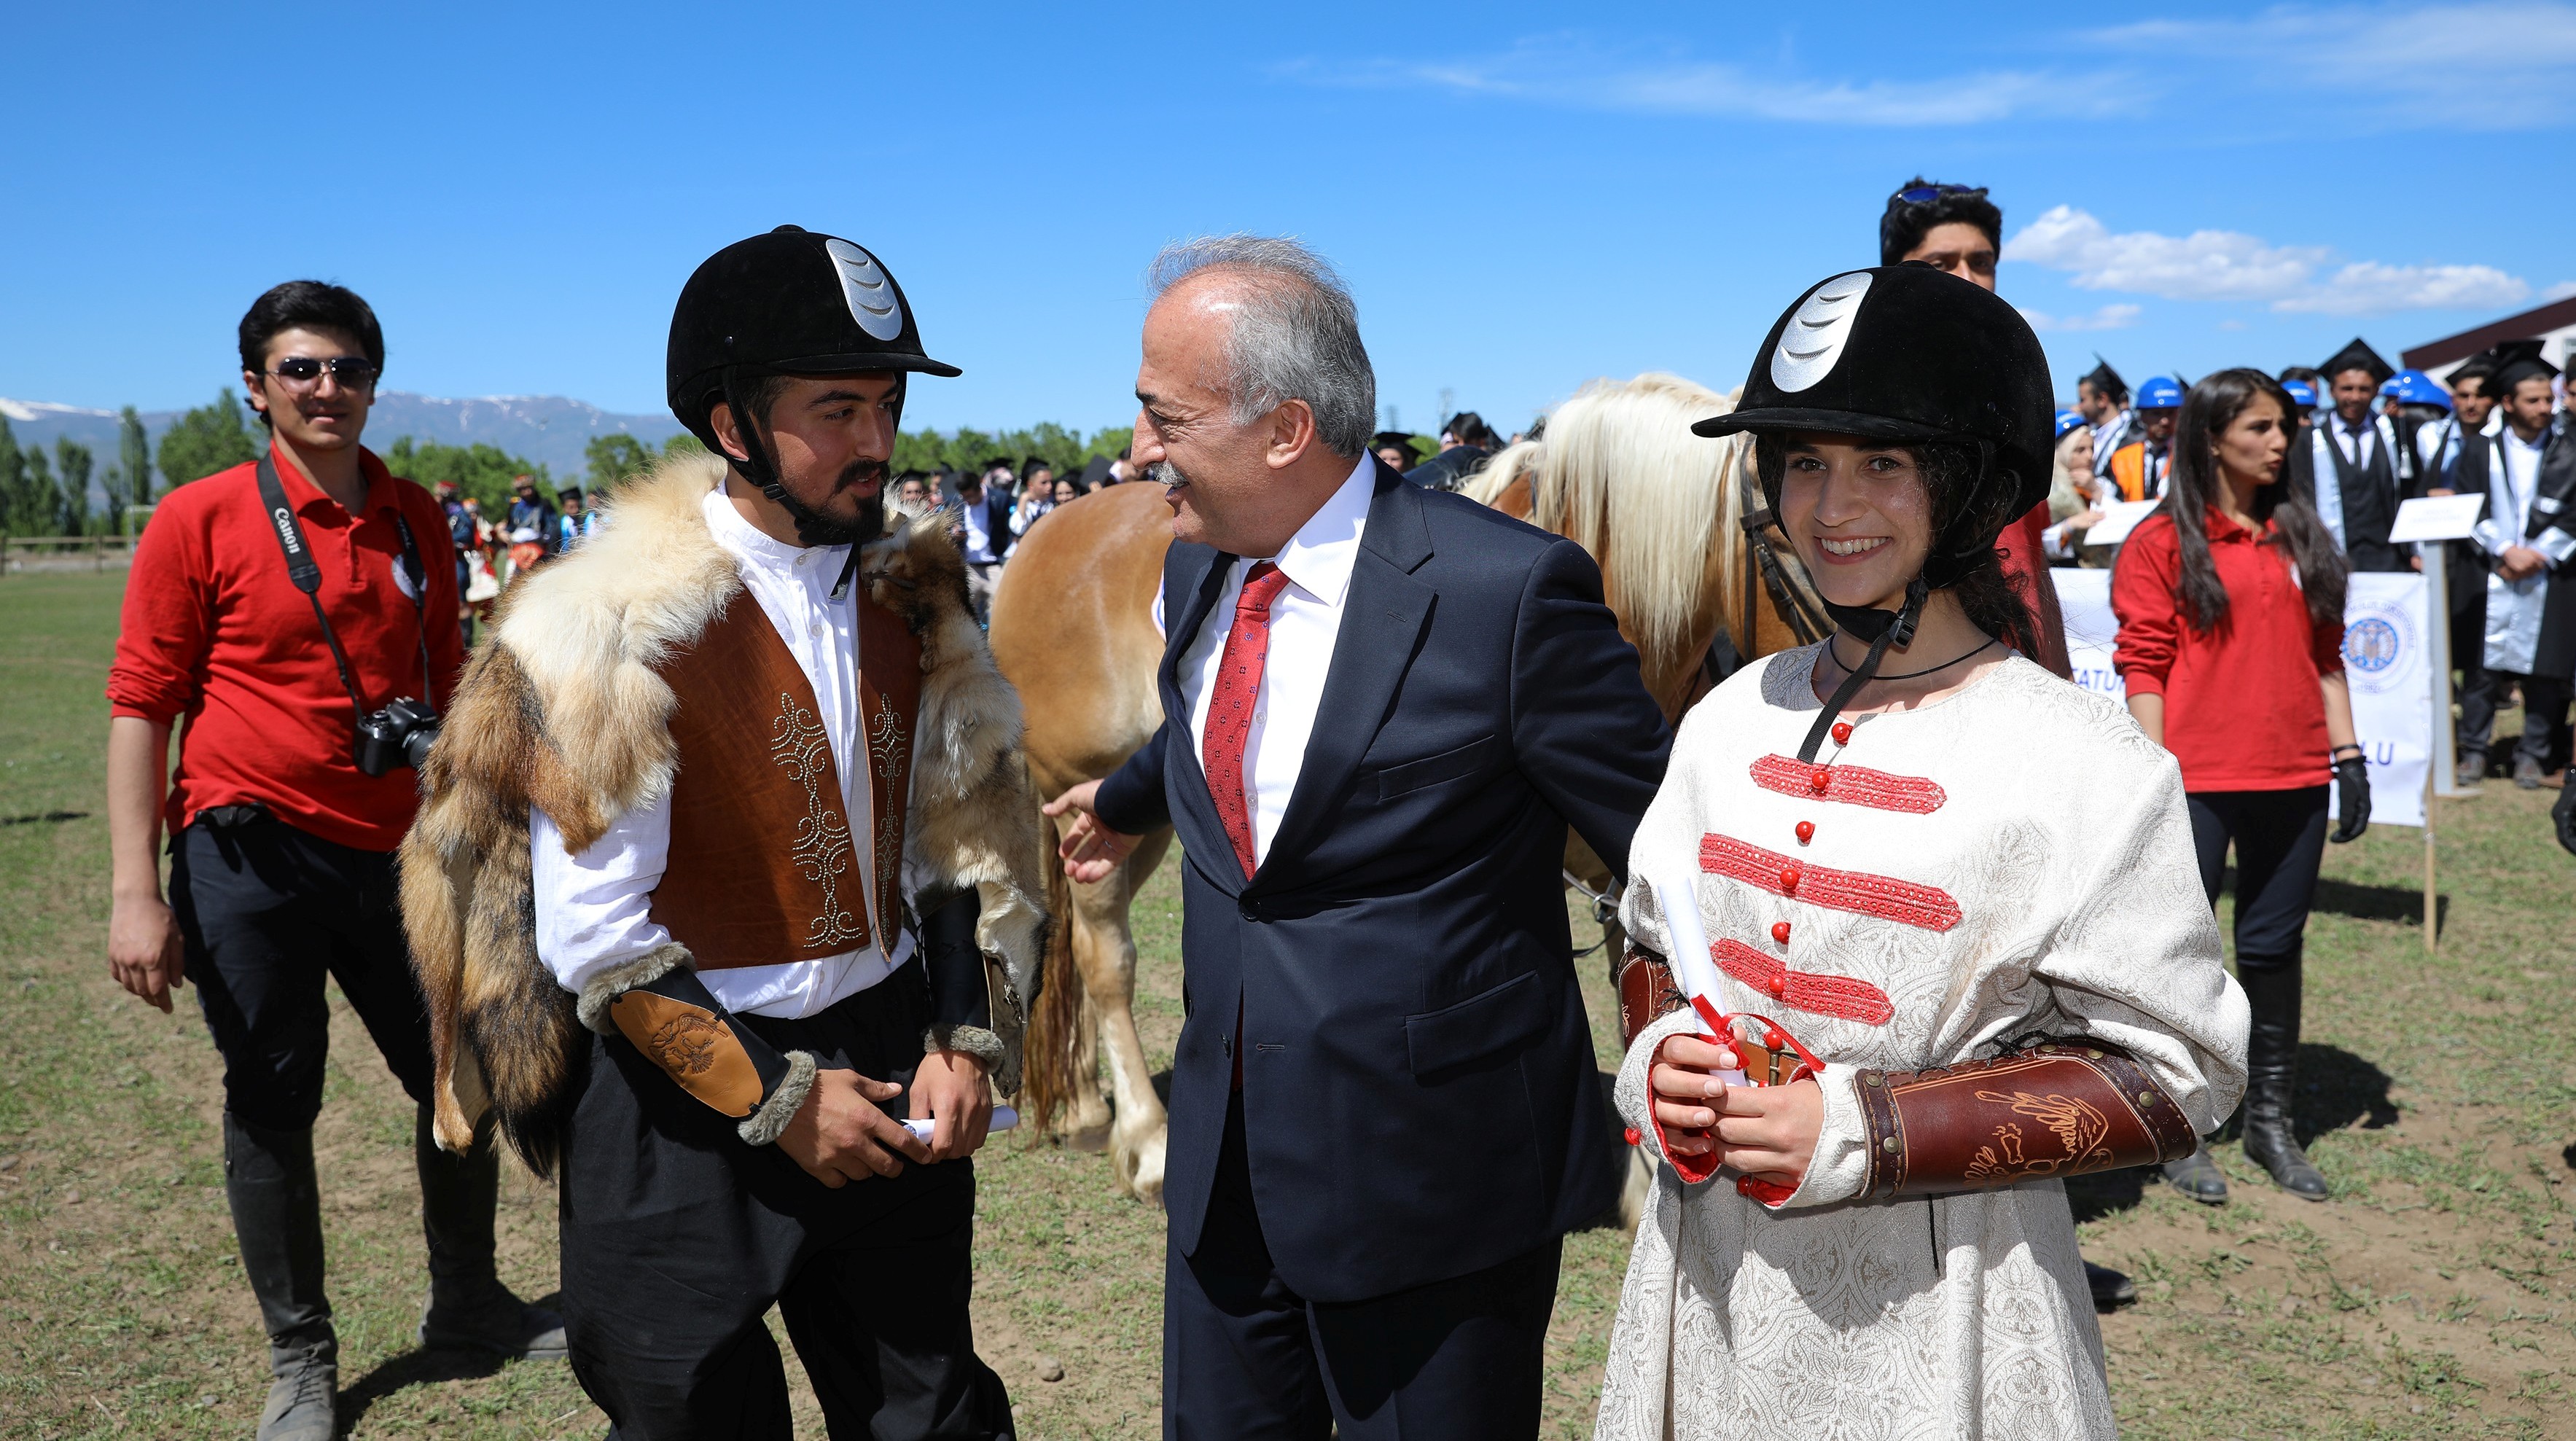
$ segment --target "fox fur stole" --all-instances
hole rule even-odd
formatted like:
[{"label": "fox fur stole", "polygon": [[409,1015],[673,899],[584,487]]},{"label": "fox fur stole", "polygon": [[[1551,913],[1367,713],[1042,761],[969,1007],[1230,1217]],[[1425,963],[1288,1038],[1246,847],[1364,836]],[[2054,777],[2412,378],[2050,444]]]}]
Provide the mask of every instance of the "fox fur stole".
[{"label": "fox fur stole", "polygon": [[[534,1172],[551,1174],[566,1108],[573,1047],[587,1044],[576,1001],[536,953],[529,811],[541,808],[576,852],[594,843],[620,815],[668,795],[679,762],[667,725],[676,700],[657,670],[669,653],[692,644],[742,588],[732,557],[716,541],[699,507],[724,472],[715,459],[690,455],[628,482],[604,505],[602,526],[578,548],[513,584],[486,643],[474,652],[421,778],[423,805],[400,851],[402,902],[413,962],[429,1015],[434,1059],[434,1132],[443,1147],[465,1150],[487,1113]],[[906,849],[930,893],[979,890],[978,931],[1003,1058],[993,1077],[999,1093],[1015,1095],[1047,928],[1037,806],[1025,768],[1019,695],[997,670],[972,612],[962,557],[938,514],[915,520],[889,512],[890,535],[863,548],[860,574],[875,602],[903,618],[921,641],[923,671]]]}]

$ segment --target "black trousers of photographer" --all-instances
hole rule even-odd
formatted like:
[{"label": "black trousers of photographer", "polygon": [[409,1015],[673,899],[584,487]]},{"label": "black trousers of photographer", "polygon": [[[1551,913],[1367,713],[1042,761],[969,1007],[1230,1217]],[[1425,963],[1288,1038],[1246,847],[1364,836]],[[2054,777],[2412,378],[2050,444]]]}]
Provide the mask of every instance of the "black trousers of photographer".
[{"label": "black trousers of photographer", "polygon": [[311,835],[254,806],[202,813],[172,843],[170,902],[184,938],[186,971],[224,1064],[225,1110],[257,1127],[281,1133],[311,1127],[321,1108],[331,1019],[324,978],[335,979],[394,1076],[416,1103],[430,1096],[432,1063],[426,1011],[410,965],[400,913],[393,855],[355,849]]},{"label": "black trousers of photographer", "polygon": [[[622,1036],[595,1036],[575,1077],[561,1173],[561,1256],[570,1359],[583,1388],[613,1421],[612,1441],[792,1437],[784,1362],[763,1318],[775,1303],[835,1438],[994,1438],[1014,1435],[1005,1384],[975,1355],[969,1311],[975,1175],[971,1159],[921,1166],[829,1190],[775,1146],[746,1145],[731,1120],[689,1096]],[[920,1061],[930,995],[918,962],[808,1018],[734,1017],[781,1051],[811,1051],[822,1065],[908,1085]],[[909,1091],[883,1106],[903,1115]]]}]

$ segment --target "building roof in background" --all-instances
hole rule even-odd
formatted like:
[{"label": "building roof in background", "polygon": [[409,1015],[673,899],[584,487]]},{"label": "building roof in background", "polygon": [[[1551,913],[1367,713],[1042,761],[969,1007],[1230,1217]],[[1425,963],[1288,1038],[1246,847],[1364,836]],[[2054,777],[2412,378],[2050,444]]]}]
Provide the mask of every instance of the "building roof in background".
[{"label": "building roof in background", "polygon": [[2445,366],[2508,340],[2539,337],[2558,330],[2576,327],[2576,295],[2403,351],[2403,364],[2409,368],[2430,370]]}]

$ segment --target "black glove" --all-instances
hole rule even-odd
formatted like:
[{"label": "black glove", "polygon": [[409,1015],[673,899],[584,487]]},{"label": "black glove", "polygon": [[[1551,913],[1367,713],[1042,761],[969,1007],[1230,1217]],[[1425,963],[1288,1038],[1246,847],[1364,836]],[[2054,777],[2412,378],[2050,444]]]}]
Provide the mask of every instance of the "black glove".
[{"label": "black glove", "polygon": [[2576,854],[2576,784],[2570,784],[2562,792],[2561,797],[2552,809],[2552,817],[2558,842],[2572,854]]},{"label": "black glove", "polygon": [[2371,804],[2366,757],[2354,754],[2336,762],[2332,766],[2337,792],[2336,798],[2339,824],[2329,838],[2334,843],[2347,843],[2361,836],[2367,829],[2371,811]]}]

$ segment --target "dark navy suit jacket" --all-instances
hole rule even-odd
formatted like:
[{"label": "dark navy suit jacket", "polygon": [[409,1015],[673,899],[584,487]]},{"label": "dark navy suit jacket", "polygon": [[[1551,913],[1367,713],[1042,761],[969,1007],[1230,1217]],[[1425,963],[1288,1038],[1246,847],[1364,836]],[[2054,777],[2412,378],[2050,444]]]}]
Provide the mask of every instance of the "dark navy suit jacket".
[{"label": "dark navy suit jacket", "polygon": [[1501,1263],[1597,1216],[1615,1201],[1620,1173],[1575,970],[1560,876],[1567,824],[1623,875],[1630,839],[1665,770],[1671,735],[1604,600],[1597,566],[1579,546],[1458,496],[1411,485],[1380,463],[1314,730],[1273,845],[1249,884],[1213,807],[1176,671],[1238,559],[1201,545],[1173,544],[1163,574],[1168,643],[1158,676],[1167,722],[1097,793],[1101,819],[1128,834],[1174,824],[1183,846],[1185,1020],[1173,1067],[1165,1195],[1173,1237],[1185,1255],[1196,1251],[1225,1131],[1239,1006],[1248,1166],[1262,1227],[1280,1277],[1308,1300],[1368,1299]]}]

